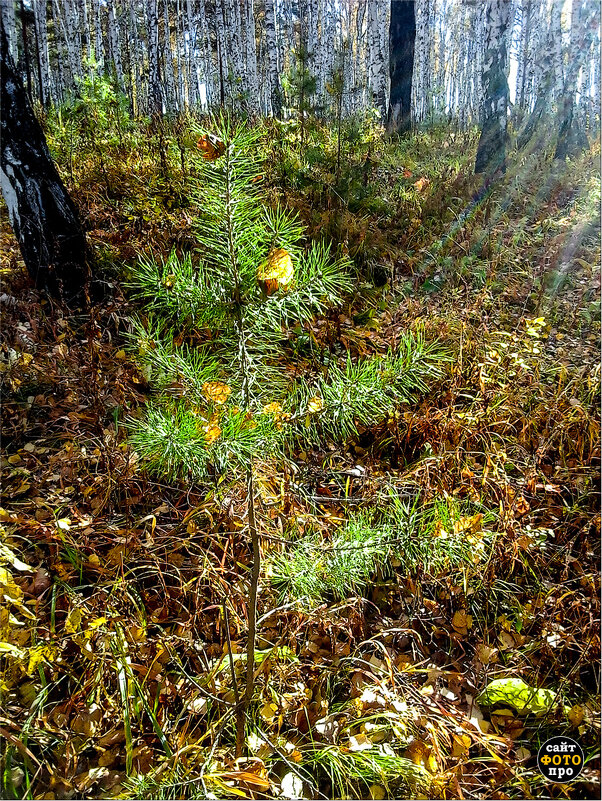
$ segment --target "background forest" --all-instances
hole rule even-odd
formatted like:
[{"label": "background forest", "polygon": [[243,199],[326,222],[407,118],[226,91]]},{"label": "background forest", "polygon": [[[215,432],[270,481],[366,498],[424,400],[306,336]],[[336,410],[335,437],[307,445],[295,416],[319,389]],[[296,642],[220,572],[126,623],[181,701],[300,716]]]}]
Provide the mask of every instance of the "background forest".
[{"label": "background forest", "polygon": [[581,121],[592,129],[599,118],[600,92],[599,4],[593,0],[517,0],[490,4],[471,0],[369,0],[151,0],[32,0],[28,2],[2,1],[10,51],[26,79],[28,91],[46,109],[64,104],[94,86],[96,78],[106,76],[113,90],[126,96],[128,109],[134,116],[206,111],[218,104],[253,115],[288,116],[304,102],[322,119],[375,109],[378,121],[396,129],[411,116],[413,123],[452,123],[462,129],[479,122],[483,92],[482,80],[489,13],[500,17],[495,36],[502,39],[510,57],[507,63],[513,112],[519,118],[542,105],[576,103]]},{"label": "background forest", "polygon": [[[481,798],[599,798],[600,788],[600,357],[600,4],[589,0],[0,0],[2,88],[0,275],[3,500],[0,509],[0,724],[3,797],[20,799],[99,798]],[[564,783],[548,780],[537,768],[538,749],[554,735],[576,739],[585,757],[579,775]]]}]

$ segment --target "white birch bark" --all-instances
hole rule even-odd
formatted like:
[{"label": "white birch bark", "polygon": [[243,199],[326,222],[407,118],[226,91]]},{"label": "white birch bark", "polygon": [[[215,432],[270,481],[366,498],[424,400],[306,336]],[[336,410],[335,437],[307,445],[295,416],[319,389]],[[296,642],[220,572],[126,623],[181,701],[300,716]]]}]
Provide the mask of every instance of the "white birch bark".
[{"label": "white birch bark", "polygon": [[390,3],[386,0],[373,0],[369,3],[367,18],[367,39],[370,103],[378,112],[382,123],[386,122],[388,106],[388,38]]},{"label": "white birch bark", "polygon": [[89,66],[92,58],[92,51],[91,30],[88,7],[88,0],[78,0],[80,22],[82,34],[82,45],[84,49],[86,61],[86,69],[89,70]]},{"label": "white birch bark", "polygon": [[16,25],[15,4],[14,0],[0,0],[0,12],[2,16],[3,23],[8,39],[8,49],[11,57],[16,64],[18,59],[17,30]]},{"label": "white birch bark", "polygon": [[565,73],[564,58],[562,12],[564,3],[560,0],[552,0],[551,13],[551,25],[553,40],[554,85],[553,87],[552,96],[557,102],[561,97],[564,86]]},{"label": "white birch bark", "polygon": [[158,7],[157,0],[147,0],[146,5],[147,14],[148,48],[148,101],[149,113],[153,116],[161,115],[162,111],[162,99],[159,69],[159,39],[158,16]]},{"label": "white birch bark", "polygon": [[195,108],[200,102],[199,73],[197,61],[197,28],[194,16],[193,0],[186,0],[186,24],[182,21],[185,45],[186,61],[186,72],[188,88],[188,104],[190,108]]},{"label": "white birch bark", "polygon": [[175,23],[175,44],[176,66],[177,87],[179,108],[183,110],[188,107],[188,102],[184,72],[183,53],[183,45],[182,22],[183,16],[181,6],[181,0],[176,0]]},{"label": "white birch bark", "polygon": [[178,112],[178,102],[175,83],[173,56],[171,41],[171,31],[168,4],[168,0],[162,0],[163,22],[163,73],[165,77],[164,85],[165,91],[165,104],[167,112]]},{"label": "white birch bark", "polygon": [[117,0],[107,0],[107,8],[108,12],[107,25],[111,58],[115,70],[115,74],[118,86],[121,91],[125,90],[121,53],[121,45],[118,22],[115,5]]},{"label": "white birch bark", "polygon": [[92,0],[92,14],[94,21],[94,59],[98,66],[97,68],[99,73],[103,73],[104,68],[103,31],[102,30],[102,13],[101,9],[105,6],[101,4],[101,0]]},{"label": "white birch bark", "polygon": [[278,118],[281,112],[280,80],[279,79],[279,55],[277,43],[278,30],[276,16],[277,0],[265,0],[265,31],[267,66],[267,71],[269,86],[269,100],[271,113]]},{"label": "white birch bark", "polygon": [[247,89],[249,98],[248,103],[250,111],[255,114],[259,113],[260,104],[258,74],[254,4],[252,0],[244,0],[243,11],[244,9],[244,31],[246,63],[246,71]]},{"label": "white birch bark", "polygon": [[430,60],[429,13],[427,0],[416,0],[415,6],[416,26],[414,69],[414,78],[412,92],[414,115],[416,122],[421,122],[426,118],[430,80]]},{"label": "white birch bark", "polygon": [[140,113],[144,104],[142,86],[142,66],[143,60],[138,23],[137,6],[134,2],[130,2],[128,10],[128,14],[126,22],[127,35],[126,44],[126,50],[128,54],[128,85],[132,110],[134,114]]},{"label": "white birch bark", "polygon": [[508,88],[506,71],[507,67],[508,37],[511,7],[507,0],[486,0],[484,33],[485,41],[485,54],[482,80],[484,96],[481,113],[481,135],[476,159],[475,172],[493,173],[504,168],[507,124]]},{"label": "white birch bark", "polygon": [[235,0],[222,0],[224,13],[226,53],[226,61],[231,79],[230,91],[232,95],[239,95],[241,89],[247,90],[247,83],[245,76],[244,53],[241,25],[240,4]]},{"label": "white birch bark", "polygon": [[40,80],[41,85],[40,90],[42,106],[46,108],[50,102],[56,103],[57,99],[54,85],[51,79],[50,64],[48,46],[48,37],[46,8],[46,4],[45,0],[34,0],[33,5],[34,19],[39,62]]},{"label": "white birch bark", "polygon": [[222,0],[215,0],[215,24],[217,53],[219,88],[219,101],[221,105],[225,104],[227,97],[228,75],[228,65],[226,35],[225,30],[224,10]]},{"label": "white birch bark", "polygon": [[[216,93],[215,71],[213,67],[212,48],[205,4],[205,0],[199,0],[198,24],[200,35],[200,49],[201,55],[200,76],[205,86],[204,108],[207,108],[214,100]],[[201,88],[199,83],[199,95],[201,92]]]},{"label": "white birch bark", "polygon": [[73,89],[77,86],[77,81],[81,76],[81,49],[78,49],[80,39],[77,13],[74,4],[69,0],[65,0],[61,6],[58,0],[53,0],[53,17],[56,26],[58,21],[62,42],[62,50],[67,54],[66,65],[64,62],[62,67],[68,66],[69,77],[66,82],[68,88]]}]

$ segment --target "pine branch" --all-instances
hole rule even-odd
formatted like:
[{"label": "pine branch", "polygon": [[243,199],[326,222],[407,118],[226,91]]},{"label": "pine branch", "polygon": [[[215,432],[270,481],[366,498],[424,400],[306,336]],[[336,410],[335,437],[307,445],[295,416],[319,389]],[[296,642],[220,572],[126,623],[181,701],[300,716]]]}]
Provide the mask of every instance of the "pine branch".
[{"label": "pine branch", "polygon": [[427,389],[427,381],[442,377],[441,364],[446,359],[436,344],[427,344],[420,332],[415,335],[409,332],[403,336],[397,353],[390,352],[383,358],[375,357],[353,363],[349,356],[343,366],[331,365],[327,376],[320,376],[313,382],[299,382],[291,394],[287,409],[290,414],[288,429],[289,436],[310,443],[320,442],[325,437],[347,439],[357,434],[358,425],[368,427],[383,421],[396,406],[409,403],[420,393]]}]

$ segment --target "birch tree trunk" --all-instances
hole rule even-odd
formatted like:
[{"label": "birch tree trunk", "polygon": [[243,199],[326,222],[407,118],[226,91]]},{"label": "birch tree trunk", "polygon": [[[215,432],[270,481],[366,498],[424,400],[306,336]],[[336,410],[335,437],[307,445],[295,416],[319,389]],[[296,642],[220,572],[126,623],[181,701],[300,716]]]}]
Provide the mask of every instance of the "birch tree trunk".
[{"label": "birch tree trunk", "polygon": [[245,0],[244,5],[244,31],[245,45],[247,89],[249,97],[248,101],[249,109],[253,114],[259,113],[260,106],[259,99],[259,87],[257,65],[257,56],[254,5],[253,0]]},{"label": "birch tree trunk", "polygon": [[475,164],[475,172],[492,174],[505,170],[505,160],[507,129],[507,117],[509,90],[506,73],[507,63],[507,38],[511,5],[507,0],[485,0],[485,55],[483,65],[482,83],[484,95],[481,112],[481,132]]},{"label": "birch tree trunk", "polygon": [[149,112],[152,117],[160,117],[162,113],[162,99],[159,69],[159,40],[158,17],[158,7],[157,0],[147,0],[147,19],[148,41],[148,100]]},{"label": "birch tree trunk", "polygon": [[128,78],[130,101],[133,114],[140,114],[143,103],[141,80],[142,58],[142,51],[138,26],[138,19],[136,13],[136,7],[134,3],[130,3],[128,11],[129,11],[126,25],[128,33],[126,50],[128,54]]},{"label": "birch tree trunk", "polygon": [[277,39],[278,31],[276,17],[276,6],[277,0],[265,0],[265,21],[266,43],[267,69],[269,84],[269,93],[271,110],[273,115],[278,118],[281,116],[282,105],[279,75],[279,65]]},{"label": "birch tree trunk", "polygon": [[192,0],[186,0],[186,24],[182,18],[182,33],[185,44],[186,62],[186,72],[188,88],[188,104],[190,108],[195,108],[200,102],[200,93],[197,57],[197,29]]},{"label": "birch tree trunk", "polygon": [[411,111],[412,80],[416,31],[415,8],[414,0],[407,0],[403,2],[396,0],[391,0],[391,10],[389,34],[389,46],[390,80],[391,84],[388,123],[389,130],[398,132],[406,130],[410,127]]},{"label": "birch tree trunk", "polygon": [[417,122],[421,122],[426,118],[428,107],[431,75],[430,66],[430,50],[431,44],[430,37],[428,0],[415,0],[415,18],[416,26],[414,67],[413,71],[414,83],[412,94],[415,117]]},{"label": "birch tree trunk", "polygon": [[56,98],[51,80],[50,66],[48,46],[47,20],[46,11],[46,4],[45,0],[34,0],[33,7],[36,38],[37,46],[40,89],[40,98],[43,108],[47,108],[51,101],[56,103]]},{"label": "birch tree trunk", "polygon": [[364,51],[363,44],[366,40],[366,8],[368,0],[359,0],[356,15],[356,23],[355,27],[356,37],[356,42],[354,66],[353,95],[353,102],[352,106],[354,111],[358,110],[365,107],[367,103],[368,89],[368,74],[366,54]]},{"label": "birch tree trunk", "polygon": [[[534,107],[517,139],[517,145],[520,150],[527,145],[535,133],[545,113],[551,111],[552,97],[555,74],[554,51],[554,42],[555,32],[552,15],[547,19],[547,27],[544,20],[540,20],[540,27],[544,27],[533,40],[534,47],[531,59],[538,62],[539,78],[537,84],[537,91]],[[562,0],[553,0],[554,5],[559,6]],[[535,49],[535,43],[539,43],[539,47]]]},{"label": "birch tree trunk", "polygon": [[571,50],[568,61],[561,104],[559,110],[559,134],[554,158],[561,159],[573,156],[587,146],[587,138],[575,114],[577,99],[578,81],[584,58],[588,56],[593,39],[600,24],[600,8],[597,0],[584,0],[578,3],[573,0],[571,28]]},{"label": "birch tree trunk", "polygon": [[82,34],[82,45],[84,49],[87,63],[87,69],[89,69],[89,65],[92,59],[92,52],[91,29],[89,17],[87,0],[78,0],[79,4],[79,12]]},{"label": "birch tree trunk", "polygon": [[15,4],[14,0],[0,0],[0,13],[3,25],[8,41],[8,50],[11,58],[16,64],[18,59],[18,47],[17,43],[18,39],[17,34],[15,8]]},{"label": "birch tree trunk", "polygon": [[371,0],[368,9],[367,40],[368,47],[369,83],[372,105],[378,110],[381,122],[385,123],[387,116],[387,85],[388,63],[388,20],[390,4],[387,0]]},{"label": "birch tree trunk", "polygon": [[170,22],[168,8],[168,0],[163,0],[163,73],[165,77],[165,82],[166,108],[167,112],[177,112],[178,106],[173,65],[173,56],[171,44],[171,37]]},{"label": "birch tree trunk", "polygon": [[34,114],[10,53],[7,35],[2,17],[0,23],[0,67],[2,71],[0,98],[2,109],[1,127],[0,184],[11,224],[20,247],[27,270],[36,284],[71,300],[80,293],[86,283],[88,254],[85,237],[75,207],[64,186],[52,161],[43,132]]},{"label": "birch tree trunk", "polygon": [[200,77],[199,80],[199,95],[201,100],[201,104],[206,109],[213,101],[216,94],[216,86],[214,76],[211,42],[205,4],[205,0],[199,0],[199,7],[198,24],[200,32],[201,44],[201,73],[205,88],[204,99],[201,95]]},{"label": "birch tree trunk", "polygon": [[92,0],[92,8],[94,20],[94,54],[95,60],[98,66],[98,72],[102,73],[104,69],[103,35],[102,29],[101,0]]},{"label": "birch tree trunk", "polygon": [[120,91],[124,91],[125,88],[124,83],[122,62],[121,55],[121,48],[118,24],[115,7],[116,0],[107,0],[108,18],[107,24],[111,58],[114,67],[116,80]]},{"label": "birch tree trunk", "polygon": [[553,51],[554,73],[553,100],[559,102],[563,92],[565,76],[564,75],[564,56],[563,39],[562,12],[564,3],[559,0],[552,0],[551,19],[551,26],[553,34]]},{"label": "birch tree trunk", "polygon": [[226,82],[228,78],[228,65],[224,13],[222,0],[215,0],[215,23],[217,52],[219,83],[219,91],[220,105],[224,106],[226,99]]},{"label": "birch tree trunk", "polygon": [[78,66],[77,31],[77,22],[73,5],[69,0],[64,5],[62,10],[58,0],[53,0],[52,4],[53,10],[54,33],[56,45],[58,50],[59,30],[61,43],[60,50],[67,54],[67,58],[62,57],[62,74],[65,75],[65,66],[68,65],[69,79],[65,81],[66,88],[73,90],[77,84],[77,80],[80,75],[81,62]]}]

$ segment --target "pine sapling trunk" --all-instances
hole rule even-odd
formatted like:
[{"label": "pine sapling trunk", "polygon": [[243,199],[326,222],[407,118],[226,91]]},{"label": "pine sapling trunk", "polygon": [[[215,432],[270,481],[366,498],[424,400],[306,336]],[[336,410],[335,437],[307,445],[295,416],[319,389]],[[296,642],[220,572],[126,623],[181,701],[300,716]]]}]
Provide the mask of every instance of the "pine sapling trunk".
[{"label": "pine sapling trunk", "polygon": [[[245,689],[244,694],[237,699],[236,710],[236,757],[241,756],[244,746],[246,717],[248,708],[253,696],[257,598],[260,570],[261,553],[255,511],[255,497],[253,473],[253,460],[251,457],[247,469],[247,517],[252,548],[253,560],[250,581],[249,598],[247,608],[248,622],[247,659]],[[245,328],[241,305],[241,293],[239,269],[235,243],[232,208],[230,150],[226,149],[226,204],[227,242],[231,273],[234,283],[236,327],[241,373],[243,380],[243,398],[246,409],[250,409],[249,366],[247,355]]]}]

